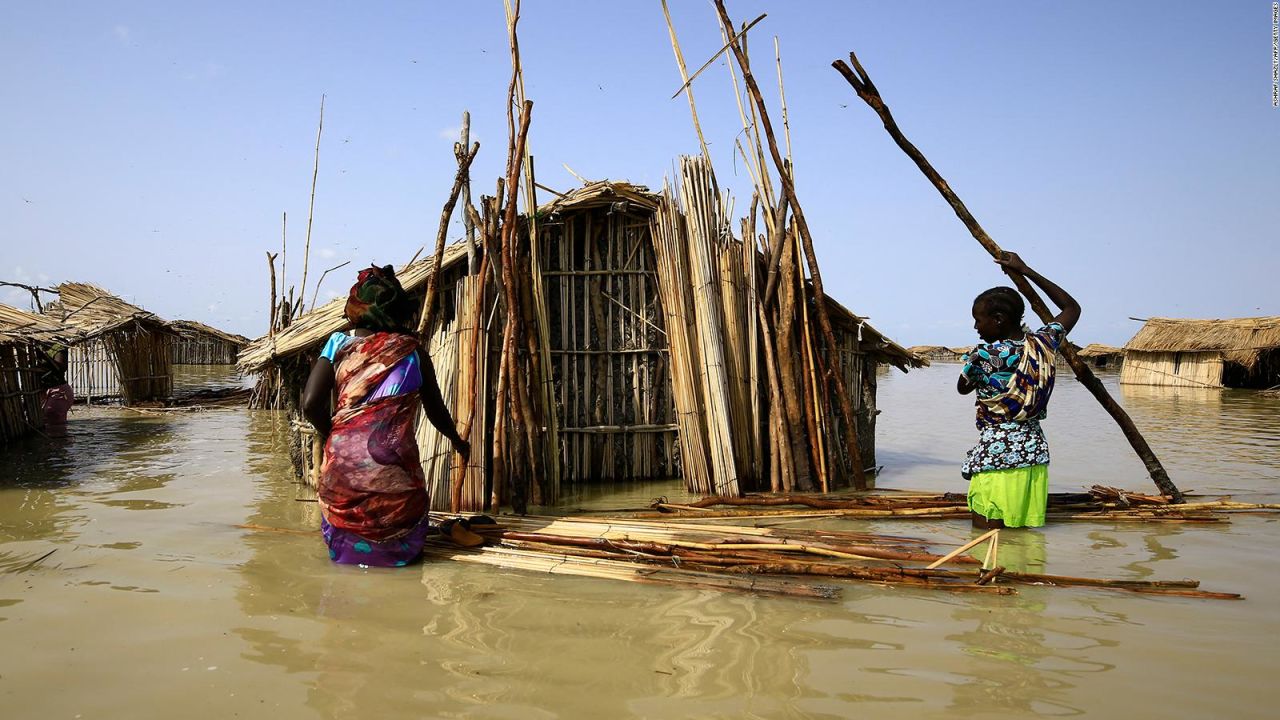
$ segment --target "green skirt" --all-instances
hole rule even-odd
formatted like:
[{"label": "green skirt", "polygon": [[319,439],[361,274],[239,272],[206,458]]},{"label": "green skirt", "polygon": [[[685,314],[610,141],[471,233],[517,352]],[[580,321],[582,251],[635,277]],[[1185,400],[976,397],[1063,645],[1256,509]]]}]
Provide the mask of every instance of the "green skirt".
[{"label": "green skirt", "polygon": [[968,505],[971,511],[991,520],[1002,520],[1006,527],[1038,527],[1044,525],[1048,492],[1048,465],[1042,464],[1029,467],[976,473],[971,477],[968,492]]}]

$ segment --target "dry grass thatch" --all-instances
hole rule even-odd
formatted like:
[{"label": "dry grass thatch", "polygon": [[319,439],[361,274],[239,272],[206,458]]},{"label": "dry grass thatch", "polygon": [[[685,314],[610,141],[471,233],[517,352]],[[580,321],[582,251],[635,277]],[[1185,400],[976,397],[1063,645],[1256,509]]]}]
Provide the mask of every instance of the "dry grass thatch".
[{"label": "dry grass thatch", "polygon": [[[862,317],[858,316],[827,294],[826,302],[833,324],[855,335],[864,346],[869,345],[874,353],[879,353],[885,361],[904,371],[910,367],[919,368],[929,365],[928,360],[912,350],[903,347],[880,332]],[[807,286],[810,304],[813,302],[812,283],[808,281]]]},{"label": "dry grass thatch", "polygon": [[1152,352],[1220,352],[1226,361],[1251,368],[1256,365],[1264,351],[1280,349],[1280,316],[1249,318],[1196,320],[1190,319],[1151,318],[1123,348],[1127,351]]},{"label": "dry grass thatch", "polygon": [[230,333],[196,321],[184,320],[173,320],[167,324],[183,338],[192,338],[202,335],[211,337],[217,340],[242,347],[250,344],[251,340],[241,335]]},{"label": "dry grass thatch", "polygon": [[658,207],[660,196],[650,192],[648,188],[623,181],[617,182],[602,180],[589,182],[581,187],[560,195],[553,200],[539,206],[538,211],[539,215],[551,215],[571,208],[584,209],[607,205],[620,212],[624,212],[634,205],[651,212]]},{"label": "dry grass thatch", "polygon": [[101,336],[131,325],[144,325],[154,330],[168,331],[165,321],[152,313],[129,303],[93,284],[69,282],[58,285],[59,302],[48,304],[45,314],[78,332],[85,339]]},{"label": "dry grass thatch", "polygon": [[45,343],[49,342],[70,343],[77,334],[74,330],[59,323],[48,317],[0,304],[0,342],[17,342],[29,340]]},{"label": "dry grass thatch", "polygon": [[1092,343],[1077,352],[1079,356],[1085,358],[1092,358],[1122,355],[1124,351],[1122,348],[1096,343]]},{"label": "dry grass thatch", "polygon": [[[287,328],[272,336],[263,336],[253,341],[240,353],[238,365],[240,371],[246,373],[258,373],[277,360],[306,350],[324,341],[329,335],[346,327],[347,323],[344,314],[346,297],[338,297],[326,304],[316,307],[302,315]],[[411,293],[424,287],[432,272],[433,258],[425,258],[398,269],[396,275],[404,289]],[[442,262],[442,269],[446,269],[460,261],[466,261],[466,246],[460,242],[446,248]]]},{"label": "dry grass thatch", "polygon": [[78,341],[102,338],[115,366],[124,403],[129,406],[138,401],[169,397],[172,390],[171,344],[175,333],[163,319],[152,313],[129,303],[101,288],[91,284],[68,282],[58,286],[59,301],[46,306],[45,314],[78,332]]}]

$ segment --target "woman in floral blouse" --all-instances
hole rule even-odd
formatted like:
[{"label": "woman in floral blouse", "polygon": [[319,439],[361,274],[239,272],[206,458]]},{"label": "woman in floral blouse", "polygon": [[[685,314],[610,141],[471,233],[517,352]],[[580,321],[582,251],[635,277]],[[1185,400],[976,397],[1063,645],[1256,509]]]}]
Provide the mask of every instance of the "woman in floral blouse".
[{"label": "woman in floral blouse", "polygon": [[1061,311],[1050,323],[1033,333],[1023,325],[1024,301],[1014,288],[996,287],[981,293],[973,303],[974,326],[983,341],[963,357],[964,365],[956,386],[961,395],[976,392],[976,426],[980,433],[977,445],[967,453],[961,473],[969,482],[968,502],[975,528],[1037,527],[1044,524],[1048,490],[1049,449],[1041,428],[1054,383],[1054,357],[1059,347],[1080,317],[1080,306],[1068,293],[1026,265],[1016,253],[1005,253],[996,262],[1009,271],[1020,273],[1041,288]]}]

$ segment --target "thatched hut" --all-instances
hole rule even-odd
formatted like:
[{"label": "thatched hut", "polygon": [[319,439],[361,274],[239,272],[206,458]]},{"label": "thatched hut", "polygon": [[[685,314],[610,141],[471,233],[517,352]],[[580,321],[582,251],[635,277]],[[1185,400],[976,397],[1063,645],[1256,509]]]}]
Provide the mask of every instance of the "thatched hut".
[{"label": "thatched hut", "polygon": [[74,331],[79,339],[69,352],[68,379],[78,399],[120,397],[125,404],[170,397],[172,390],[171,347],[174,333],[163,319],[92,284],[67,282],[56,287],[59,300],[46,306],[45,314]]},{"label": "thatched hut", "polygon": [[929,361],[950,362],[954,362],[959,360],[959,355],[951,348],[945,346],[923,345],[918,345],[907,348],[908,352],[925,359]]},{"label": "thatched hut", "polygon": [[27,434],[39,431],[45,423],[40,401],[40,387],[39,378],[42,354],[46,352],[50,345],[69,343],[71,334],[66,328],[46,317],[0,304],[0,445]]},{"label": "thatched hut", "polygon": [[1115,369],[1120,367],[1124,360],[1124,349],[1097,343],[1092,343],[1078,351],[1078,355],[1091,366],[1098,369]]},{"label": "thatched hut", "polygon": [[1208,320],[1151,318],[1125,346],[1125,359],[1120,381],[1125,384],[1204,387],[1269,388],[1280,384],[1280,316]]},{"label": "thatched hut", "polygon": [[169,326],[177,335],[171,345],[171,360],[173,365],[231,365],[236,363],[239,352],[251,342],[249,338],[240,335],[229,333],[195,321],[185,320],[174,320],[169,322]]},{"label": "thatched hut", "polygon": [[[594,182],[538,207],[536,257],[545,305],[549,405],[555,416],[547,419],[547,456],[556,458],[559,478],[566,483],[682,477],[681,432],[673,391],[673,365],[667,325],[670,314],[659,294],[657,264],[651,223],[660,198],[641,187],[619,182]],[[342,297],[299,318],[286,329],[254,341],[240,356],[240,370],[278,379],[259,388],[259,404],[296,410],[306,371],[330,333],[344,328]],[[919,367],[925,362],[881,335],[863,319],[829,298],[827,307],[837,334],[838,366],[852,397],[863,464],[873,466],[876,407],[876,366]],[[483,391],[477,399],[476,422],[492,411],[498,369],[465,363],[458,347],[476,347],[458,336],[475,331],[459,321],[468,270],[464,246],[455,244],[446,249],[439,284],[442,303],[431,328],[429,349],[447,402],[456,404],[463,395],[454,386],[459,373],[478,373]],[[424,463],[436,507],[448,507],[448,448],[433,431],[419,434]],[[406,290],[420,294],[430,272],[430,261],[419,261],[397,272]],[[478,358],[494,354],[502,341],[497,321],[480,334]],[[316,450],[300,442],[294,463],[304,475],[314,470]],[[473,446],[488,447],[473,436]]]}]

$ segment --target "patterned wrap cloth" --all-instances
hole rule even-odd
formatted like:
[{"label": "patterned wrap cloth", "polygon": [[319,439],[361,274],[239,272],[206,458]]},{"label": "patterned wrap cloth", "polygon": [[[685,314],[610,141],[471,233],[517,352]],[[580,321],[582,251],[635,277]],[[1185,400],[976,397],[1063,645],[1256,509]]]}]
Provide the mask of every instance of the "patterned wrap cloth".
[{"label": "patterned wrap cloth", "polygon": [[405,565],[420,553],[427,526],[428,497],[414,432],[419,393],[408,391],[373,398],[386,379],[418,352],[417,338],[402,333],[378,332],[364,337],[352,338],[337,352],[334,363],[338,401],[331,432],[327,440],[318,491],[331,558],[338,562],[372,565]]},{"label": "patterned wrap cloth", "polygon": [[380,268],[374,265],[359,272],[357,281],[350,290],[344,311],[352,326],[377,331],[395,331],[401,328],[401,318],[408,315],[408,298],[390,265]]}]

